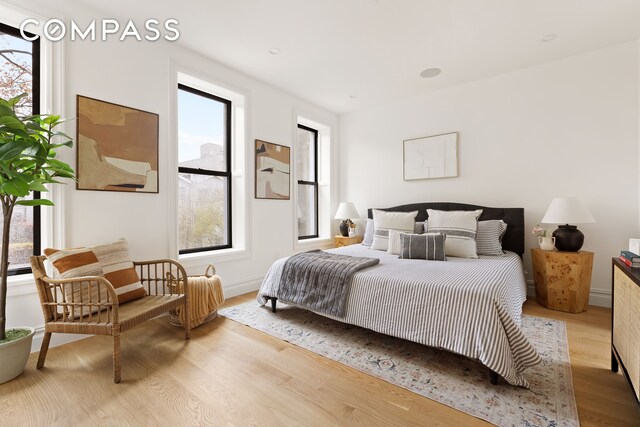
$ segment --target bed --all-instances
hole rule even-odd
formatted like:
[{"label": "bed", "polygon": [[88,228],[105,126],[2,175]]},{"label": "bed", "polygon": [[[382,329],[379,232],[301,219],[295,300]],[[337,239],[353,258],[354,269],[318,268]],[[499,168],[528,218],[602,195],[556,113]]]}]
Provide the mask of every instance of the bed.
[{"label": "bed", "polygon": [[[420,203],[387,208],[382,210],[403,212],[418,211],[416,222],[427,221],[427,209],[446,210],[484,210],[479,220],[501,219],[508,224],[502,240],[505,256],[481,256],[475,259],[449,257],[446,262],[405,259],[361,245],[355,245],[333,249],[328,252],[360,257],[379,258],[380,263],[355,273],[351,280],[344,317],[339,317],[318,313],[336,320],[433,347],[441,348],[477,360],[489,368],[492,383],[497,383],[498,374],[512,385],[529,387],[523,371],[541,361],[540,357],[520,329],[522,305],[526,298],[526,287],[521,258],[524,251],[524,210],[520,208],[494,208],[455,203]],[[258,301],[264,305],[271,299],[274,309],[278,293],[280,280],[286,259],[276,260],[269,270],[258,293]],[[371,208],[367,214],[372,218]]]}]

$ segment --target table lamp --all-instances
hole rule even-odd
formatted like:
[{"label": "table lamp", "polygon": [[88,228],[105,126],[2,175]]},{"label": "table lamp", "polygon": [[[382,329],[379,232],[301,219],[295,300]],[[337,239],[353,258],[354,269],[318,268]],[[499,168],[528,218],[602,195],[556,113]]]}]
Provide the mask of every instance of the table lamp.
[{"label": "table lamp", "polygon": [[347,237],[349,230],[349,223],[351,222],[351,218],[360,218],[360,217],[355,206],[352,202],[341,202],[335,215],[334,219],[343,219],[343,220],[339,227],[340,232],[342,236]]},{"label": "table lamp", "polygon": [[569,223],[594,223],[595,220],[586,207],[577,197],[559,197],[553,199],[546,212],[541,222],[548,224],[560,224],[564,223],[566,225],[558,225],[558,228],[552,234],[555,239],[555,246],[559,251],[578,252],[584,243],[584,234],[578,229],[576,225],[569,225]]}]

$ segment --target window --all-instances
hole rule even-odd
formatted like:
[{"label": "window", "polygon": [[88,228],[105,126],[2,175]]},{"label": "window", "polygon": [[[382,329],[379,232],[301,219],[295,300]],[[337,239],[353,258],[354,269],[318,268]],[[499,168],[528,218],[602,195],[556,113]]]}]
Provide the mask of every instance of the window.
[{"label": "window", "polygon": [[318,229],[318,131],[312,128],[298,124],[296,147],[296,171],[298,179],[298,239],[303,239],[316,238],[319,236]]},{"label": "window", "polygon": [[[14,97],[23,93],[29,94],[16,108],[18,115],[29,115],[39,113],[40,105],[40,40],[26,41],[21,37],[19,29],[0,23],[0,96],[5,99]],[[10,264],[9,275],[30,273],[29,260],[30,255],[40,255],[41,228],[40,221],[40,207],[32,207],[16,205],[12,215],[12,223],[9,247],[9,260]],[[34,193],[33,197],[38,198],[40,193]],[[32,38],[33,34],[26,33]]]},{"label": "window", "polygon": [[183,254],[228,248],[232,247],[231,203],[232,199],[231,164],[231,101],[213,95],[179,83],[178,88],[178,237],[179,253]]}]

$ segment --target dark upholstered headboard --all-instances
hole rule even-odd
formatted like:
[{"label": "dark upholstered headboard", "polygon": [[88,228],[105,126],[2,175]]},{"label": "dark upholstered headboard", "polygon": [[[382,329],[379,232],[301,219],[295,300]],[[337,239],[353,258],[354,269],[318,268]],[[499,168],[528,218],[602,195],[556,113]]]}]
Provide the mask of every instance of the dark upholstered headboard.
[{"label": "dark upholstered headboard", "polygon": [[[418,222],[428,220],[427,209],[450,211],[458,210],[467,211],[482,209],[483,212],[479,219],[480,221],[484,220],[499,219],[503,220],[508,226],[502,241],[503,249],[517,253],[522,257],[525,249],[524,244],[524,208],[498,208],[473,205],[451,202],[427,202],[410,204],[387,208],[381,208],[378,210],[389,211],[409,212],[415,210],[419,211],[415,220]],[[373,218],[371,207],[368,211],[368,217]]]}]

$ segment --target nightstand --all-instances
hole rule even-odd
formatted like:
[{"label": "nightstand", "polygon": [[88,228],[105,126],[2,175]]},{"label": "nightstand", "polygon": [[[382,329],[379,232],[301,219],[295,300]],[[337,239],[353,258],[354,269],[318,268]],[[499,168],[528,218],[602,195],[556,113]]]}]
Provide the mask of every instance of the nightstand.
[{"label": "nightstand", "polygon": [[339,235],[338,235],[334,237],[336,247],[347,246],[360,243],[362,242],[363,238],[362,236],[346,237]]},{"label": "nightstand", "polygon": [[593,256],[593,252],[581,251],[576,252],[546,251],[534,247],[531,251],[537,302],[549,309],[573,313],[579,313],[587,310],[591,283]]}]

